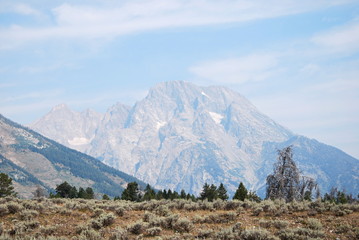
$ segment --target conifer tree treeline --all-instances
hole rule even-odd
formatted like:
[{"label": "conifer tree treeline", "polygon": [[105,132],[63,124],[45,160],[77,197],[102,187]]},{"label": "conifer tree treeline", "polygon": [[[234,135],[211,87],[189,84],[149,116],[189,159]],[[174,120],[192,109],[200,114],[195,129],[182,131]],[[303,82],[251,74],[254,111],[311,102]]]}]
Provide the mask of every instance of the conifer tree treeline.
[{"label": "conifer tree treeline", "polygon": [[92,188],[88,187],[85,189],[81,187],[80,187],[78,191],[77,188],[74,186],[72,186],[66,181],[56,187],[56,194],[50,193],[50,198],[77,198],[90,199],[94,199],[94,192]]},{"label": "conifer tree treeline", "polygon": [[[274,173],[267,176],[266,199],[283,199],[288,202],[294,200],[298,201],[307,200],[311,201],[314,197],[313,195],[315,190],[317,200],[320,196],[320,192],[316,182],[311,178],[305,176],[301,176],[300,172],[293,159],[293,155],[292,146],[288,146],[278,151],[278,161],[274,164]],[[127,187],[120,196],[115,197],[114,200],[142,201],[148,201],[154,199],[159,200],[164,199],[168,200],[179,199],[193,200],[191,201],[202,200],[213,201],[218,199],[225,200],[230,199],[222,182],[217,188],[217,185],[205,183],[199,197],[196,197],[192,194],[187,193],[182,189],[179,193],[170,189],[157,191],[148,184],[144,190],[140,190],[138,182],[129,182]],[[92,188],[88,187],[85,189],[81,187],[78,189],[65,181],[56,187],[56,193],[50,193],[50,198],[72,198],[95,199],[95,194]],[[340,191],[336,188],[332,188],[330,192],[325,194],[321,201],[329,201],[338,204],[350,203],[358,201],[359,195],[355,198],[350,194],[346,194],[345,190]],[[16,196],[12,183],[12,179],[5,173],[0,173],[0,197],[12,196]],[[262,199],[254,192],[248,191],[241,181],[232,199],[244,201],[246,199],[258,202]],[[38,186],[34,193],[34,197],[43,197],[47,195],[45,190]],[[110,200],[109,196],[105,194],[102,197],[103,200]]]}]

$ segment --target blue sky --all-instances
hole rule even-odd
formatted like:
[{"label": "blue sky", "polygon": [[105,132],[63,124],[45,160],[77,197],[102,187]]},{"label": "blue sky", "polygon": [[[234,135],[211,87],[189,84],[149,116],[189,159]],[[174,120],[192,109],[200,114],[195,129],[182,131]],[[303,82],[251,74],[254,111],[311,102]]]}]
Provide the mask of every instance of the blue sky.
[{"label": "blue sky", "polygon": [[302,0],[262,0],[258,1],[240,0],[207,1],[171,0],[121,1],[108,0],[60,1],[29,0],[25,1],[0,1],[0,113],[22,124],[28,124],[44,115],[55,105],[65,103],[76,111],[91,108],[104,113],[114,103],[119,102],[131,105],[145,96],[148,90],[159,82],[177,80],[189,81],[199,85],[223,85],[239,92],[246,97],[264,113],[295,132],[337,147],[359,159],[359,1],[347,0]]}]

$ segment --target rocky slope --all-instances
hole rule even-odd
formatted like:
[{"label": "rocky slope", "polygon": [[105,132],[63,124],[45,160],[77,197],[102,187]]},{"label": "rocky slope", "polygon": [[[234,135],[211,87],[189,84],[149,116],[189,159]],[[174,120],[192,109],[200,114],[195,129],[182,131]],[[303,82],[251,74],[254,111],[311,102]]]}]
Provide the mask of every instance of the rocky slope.
[{"label": "rocky slope", "polygon": [[13,180],[16,192],[22,197],[30,198],[38,185],[48,190],[52,190],[59,184],[65,181],[78,187],[92,187],[98,193],[105,193],[112,196],[120,195],[127,182],[137,181],[144,187],[144,183],[133,177],[110,167],[91,157],[77,151],[70,149],[14,122],[0,115],[0,171],[8,174]]}]

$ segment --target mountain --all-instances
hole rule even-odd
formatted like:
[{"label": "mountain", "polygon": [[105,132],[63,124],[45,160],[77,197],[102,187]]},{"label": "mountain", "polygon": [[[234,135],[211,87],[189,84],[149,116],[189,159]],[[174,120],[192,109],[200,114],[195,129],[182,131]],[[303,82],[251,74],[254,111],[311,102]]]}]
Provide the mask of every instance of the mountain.
[{"label": "mountain", "polygon": [[[50,125],[43,125],[41,130],[47,134],[45,135],[51,139],[56,139],[56,141],[64,145],[75,146],[76,149],[80,151],[84,151],[95,135],[95,132],[103,117],[103,115],[94,111],[90,109],[80,113],[71,110],[64,104],[60,104],[52,109],[52,111],[44,118],[40,121],[43,121],[54,123]],[[41,125],[41,123],[36,123],[35,121],[35,125]],[[67,119],[70,121],[63,121],[63,119]],[[58,135],[60,131],[62,134]]]},{"label": "mountain", "polygon": [[[27,198],[31,197],[37,186],[41,186],[48,190],[54,189],[59,184],[66,181],[75,186],[80,187],[92,187],[96,193],[105,193],[111,196],[119,195],[128,182],[136,181],[144,188],[144,183],[135,178],[108,166],[96,159],[72,149],[66,147],[10,120],[0,115],[0,171],[9,175],[13,180],[16,192],[22,197]],[[85,125],[80,124],[77,126],[84,126],[81,131],[91,132],[91,124]],[[89,118],[97,115],[92,113],[85,115]],[[94,119],[86,119],[87,123]],[[71,119],[76,120],[76,118]]]},{"label": "mountain", "polygon": [[[205,182],[217,184],[223,182],[232,194],[241,180],[251,190],[257,190],[263,195],[266,176],[272,172],[278,149],[291,144],[294,146],[294,159],[305,174],[315,177],[321,185],[323,191],[328,191],[332,185],[353,192],[358,192],[359,161],[335,148],[293,133],[261,113],[246,99],[238,93],[223,87],[214,86],[208,87],[200,87],[187,82],[162,82],[151,89],[146,97],[131,107],[120,104],[113,105],[103,116],[88,141],[81,145],[73,144],[73,139],[82,139],[87,134],[82,130],[75,135],[71,127],[76,124],[69,109],[62,107],[57,107],[30,127],[49,137],[62,142],[70,147],[84,152],[99,159],[106,164],[132,175],[158,188],[184,189],[189,192],[198,194]],[[47,129],[53,129],[48,134]]]}]

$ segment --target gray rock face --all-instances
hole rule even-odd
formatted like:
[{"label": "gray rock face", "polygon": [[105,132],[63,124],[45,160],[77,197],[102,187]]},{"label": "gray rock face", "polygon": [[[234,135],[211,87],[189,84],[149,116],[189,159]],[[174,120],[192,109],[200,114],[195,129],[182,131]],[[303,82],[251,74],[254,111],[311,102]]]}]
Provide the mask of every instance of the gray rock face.
[{"label": "gray rock face", "polygon": [[72,147],[80,151],[85,151],[89,147],[89,143],[92,141],[95,136],[95,132],[99,125],[103,117],[102,114],[96,112],[92,110],[87,110],[82,112],[78,112],[70,110],[65,104],[61,104],[56,106],[45,116],[33,124],[33,129],[41,129],[41,132],[46,133],[45,136],[55,140],[63,145]]},{"label": "gray rock face", "polygon": [[[84,152],[98,158],[109,165],[134,176],[158,188],[170,188],[178,191],[182,189],[198,194],[205,182],[218,184],[222,181],[232,194],[241,180],[251,190],[263,190],[266,176],[271,173],[273,164],[276,159],[276,150],[287,144],[293,144],[295,160],[304,171],[316,177],[323,186],[325,191],[332,186],[342,186],[351,191],[358,191],[358,161],[337,149],[306,138],[297,136],[258,111],[249,101],[239,94],[224,87],[201,87],[185,82],[166,82],[158,85],[149,91],[147,97],[135,104],[132,108],[119,104],[114,105],[103,116],[93,113],[86,117],[81,113],[77,113],[65,108],[57,108],[31,126],[35,130],[68,146]],[[343,161],[348,167],[339,171],[329,169]],[[82,145],[75,141],[83,138],[88,139]],[[348,176],[347,168],[352,170]]]}]

